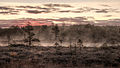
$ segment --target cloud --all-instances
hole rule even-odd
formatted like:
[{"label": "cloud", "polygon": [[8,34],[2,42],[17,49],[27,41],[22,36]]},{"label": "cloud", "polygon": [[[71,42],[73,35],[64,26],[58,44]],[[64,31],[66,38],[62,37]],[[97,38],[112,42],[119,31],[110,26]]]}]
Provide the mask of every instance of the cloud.
[{"label": "cloud", "polygon": [[14,8],[10,8],[5,6],[0,6],[0,10],[12,10]]},{"label": "cloud", "polygon": [[118,9],[108,8],[104,9],[100,9],[95,11],[97,13],[107,13],[111,12],[118,13],[120,11]]},{"label": "cloud", "polygon": [[18,8],[24,8],[23,11],[27,11],[25,12],[34,14],[45,13],[49,13],[53,11],[54,12],[59,10],[61,9],[52,7],[51,8],[49,7],[45,7],[41,6],[43,7],[37,6],[15,6]]},{"label": "cloud", "polygon": [[30,23],[34,26],[46,25],[50,25],[54,22],[47,20],[49,19],[36,19],[28,18],[24,18],[26,19],[21,19],[7,20],[0,20],[0,27],[4,27],[5,28],[6,27],[15,26],[15,25],[20,26],[24,26],[29,22],[27,21],[32,22]]},{"label": "cloud", "polygon": [[106,20],[96,20],[97,23],[94,23],[94,25],[99,26],[120,26],[120,19],[110,19]]},{"label": "cloud", "polygon": [[44,6],[51,7],[74,7],[68,4],[44,4]]},{"label": "cloud", "polygon": [[0,14],[9,14],[11,12],[7,12],[3,11],[4,12],[0,12]]},{"label": "cloud", "polygon": [[112,17],[114,15],[104,15],[106,16],[102,16],[105,17]]},{"label": "cloud", "polygon": [[77,10],[73,11],[70,12],[74,13],[83,13],[85,11],[80,11]]},{"label": "cloud", "polygon": [[0,6],[0,14],[4,14],[5,15],[10,14],[15,15],[13,14],[18,14],[19,10],[15,8],[11,7],[4,6]]},{"label": "cloud", "polygon": [[91,12],[89,11],[100,10],[97,8],[87,7],[84,7],[76,9],[79,10],[81,12]]},{"label": "cloud", "polygon": [[70,10],[60,10],[59,12],[63,13],[70,12],[72,11]]},{"label": "cloud", "polygon": [[33,26],[46,25],[51,25],[53,23],[60,22],[58,24],[65,22],[67,24],[74,24],[72,23],[79,24],[86,24],[91,23],[92,25],[93,22],[87,20],[87,18],[83,17],[76,17],[72,18],[66,18],[52,19],[42,19],[44,18],[36,19],[29,18],[25,19],[20,19],[16,20],[18,19],[12,20],[0,20],[0,26],[3,27],[9,27],[14,25],[25,26],[28,21],[32,23]]},{"label": "cloud", "polygon": [[17,13],[16,12],[4,11],[2,12],[0,12],[0,14],[5,14],[3,15],[10,14],[15,15],[13,14],[17,15]]},{"label": "cloud", "polygon": [[[107,13],[112,12],[116,13],[120,12],[119,9],[110,8],[106,8],[102,9],[103,8],[98,8],[86,7],[81,7],[83,8],[78,8],[78,9],[71,12],[76,13],[91,12],[92,10],[92,12],[101,13]],[[104,4],[104,6],[105,6],[105,5]],[[106,4],[106,6],[107,6],[107,5]]]},{"label": "cloud", "polygon": [[95,20],[99,23],[114,23],[112,24],[116,23],[120,23],[120,19],[110,19],[106,20]]},{"label": "cloud", "polygon": [[[4,15],[11,14],[11,15],[14,14],[14,15],[17,14],[15,15],[19,14],[20,11],[25,11],[27,13],[33,14],[48,13],[54,12],[59,13],[85,13],[89,12],[102,13],[107,13],[112,12],[116,13],[120,12],[118,9],[108,8],[103,9],[101,8],[102,9],[98,8],[88,7],[77,8],[77,9],[72,6],[68,4],[44,4],[41,6],[29,6],[31,5],[27,6],[22,6],[24,5],[20,6],[8,6],[10,7],[6,6],[1,6],[0,9],[4,9],[4,11],[0,11],[0,14],[6,14]],[[69,7],[72,8],[67,10],[64,8],[67,8]]]},{"label": "cloud", "polygon": [[108,13],[110,11],[107,9],[103,9],[95,11],[97,13]]},{"label": "cloud", "polygon": [[65,22],[69,24],[74,24],[72,23],[77,24],[92,24],[93,22],[88,20],[87,17],[76,17],[72,18],[65,18],[53,19],[52,21],[62,22],[61,23]]},{"label": "cloud", "polygon": [[69,25],[72,24],[93,24],[97,26],[108,26],[106,25],[113,26],[120,26],[120,19],[115,19],[101,20],[96,20],[97,23],[96,23],[93,21],[89,21],[88,18],[90,17],[76,17],[72,18],[66,18],[52,19],[45,19],[41,18],[37,19],[28,18],[22,19],[8,20],[0,20],[0,27],[9,27],[15,25],[21,26],[25,26],[26,25],[28,21],[32,23],[33,26],[47,25],[51,25],[53,23],[60,22],[57,24],[61,25],[62,22],[63,24],[63,22]]},{"label": "cloud", "polygon": [[88,12],[98,10],[100,9],[88,7],[81,7],[83,8],[79,8],[72,10],[74,9],[70,10],[62,10],[58,12],[65,12],[78,13]]},{"label": "cloud", "polygon": [[0,20],[0,27],[9,27],[14,25],[18,25],[22,24],[23,20]]},{"label": "cloud", "polygon": [[17,15],[19,11],[17,10],[8,10],[6,11],[0,11],[0,14],[8,15],[9,14],[13,15]]},{"label": "cloud", "polygon": [[108,7],[112,7],[110,5],[102,4],[99,6]]},{"label": "cloud", "polygon": [[113,19],[115,20],[102,20],[96,21],[99,23],[94,23],[95,26],[120,26],[120,21],[119,23],[120,19],[119,18],[119,22],[118,19]]},{"label": "cloud", "polygon": [[38,6],[15,6],[18,8],[41,8]]},{"label": "cloud", "polygon": [[45,11],[33,10],[28,10],[25,12],[34,14],[45,13],[49,13],[51,11]]}]

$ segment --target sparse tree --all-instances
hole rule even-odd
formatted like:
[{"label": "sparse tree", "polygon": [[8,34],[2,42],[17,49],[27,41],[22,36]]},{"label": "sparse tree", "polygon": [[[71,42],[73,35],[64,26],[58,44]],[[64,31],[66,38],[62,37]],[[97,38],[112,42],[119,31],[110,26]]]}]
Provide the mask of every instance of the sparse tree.
[{"label": "sparse tree", "polygon": [[76,56],[77,54],[77,46],[75,42],[74,44],[74,52]]},{"label": "sparse tree", "polygon": [[59,51],[59,46],[60,46],[58,42],[56,42],[55,45],[56,49],[56,53],[60,52]]},{"label": "sparse tree", "polygon": [[82,47],[83,49],[83,43],[81,39],[78,39],[77,44],[77,45],[81,51]]},{"label": "sparse tree", "polygon": [[[54,34],[55,38],[55,42],[56,40],[55,45],[56,49],[56,53],[58,53],[59,47],[60,46],[58,42],[59,40],[60,42],[59,37],[59,33],[60,31],[58,25],[56,23],[55,27],[53,24],[52,30]],[[61,42],[62,42],[62,41],[61,40]]]},{"label": "sparse tree", "polygon": [[54,25],[52,29],[55,36],[55,40],[59,41],[58,40],[58,36],[60,31],[58,25],[56,23],[55,27]]},{"label": "sparse tree", "polygon": [[35,41],[40,42],[39,39],[34,38],[35,34],[33,31],[34,30],[33,27],[29,21],[26,27],[25,26],[25,31],[27,35],[27,38],[23,41],[28,42],[28,45],[31,46],[33,41],[34,43]]},{"label": "sparse tree", "polygon": [[69,41],[69,48],[72,56],[72,40],[70,36]]},{"label": "sparse tree", "polygon": [[7,36],[7,40],[9,46],[11,43],[11,37],[8,33]]}]

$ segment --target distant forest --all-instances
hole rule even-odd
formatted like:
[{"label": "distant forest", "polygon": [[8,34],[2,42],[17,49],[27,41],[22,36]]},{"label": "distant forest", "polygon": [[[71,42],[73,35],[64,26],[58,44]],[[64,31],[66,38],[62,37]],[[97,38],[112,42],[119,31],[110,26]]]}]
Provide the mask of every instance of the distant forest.
[{"label": "distant forest", "polygon": [[[57,26],[58,31],[57,35],[58,34],[59,39],[60,39],[64,42],[71,42],[69,41],[75,42],[79,39],[80,39],[84,42],[82,43],[86,42],[90,42],[95,43],[101,42],[111,44],[119,44],[120,40],[119,41],[120,37],[120,26],[95,26],[90,24],[82,25],[73,25],[67,26],[64,24],[60,26],[56,25],[46,26],[48,25],[38,26],[31,26],[35,29],[33,31],[35,35],[34,37],[39,39],[41,41],[45,41],[52,42],[56,41],[54,34],[54,30],[53,27]],[[26,38],[26,35],[24,29],[27,27],[10,26],[12,27],[6,28],[0,28],[0,40],[8,40],[8,39],[13,41],[18,40],[22,40]]]}]

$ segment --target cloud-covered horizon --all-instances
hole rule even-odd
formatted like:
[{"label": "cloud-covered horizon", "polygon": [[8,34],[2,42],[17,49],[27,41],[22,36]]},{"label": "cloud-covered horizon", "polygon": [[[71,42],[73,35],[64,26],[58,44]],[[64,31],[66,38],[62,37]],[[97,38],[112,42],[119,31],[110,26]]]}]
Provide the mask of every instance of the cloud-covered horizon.
[{"label": "cloud-covered horizon", "polygon": [[108,25],[113,26],[120,26],[120,19],[114,19],[102,20],[98,20],[92,21],[88,20],[88,17],[76,17],[72,18],[66,18],[52,19],[46,19],[42,18],[36,19],[29,18],[21,19],[7,20],[0,20],[0,24],[1,22],[0,27],[0,28],[4,28],[14,26],[23,26],[27,25],[28,22],[32,22],[30,23],[34,26],[48,25],[52,25],[54,23],[59,25],[63,25],[61,24],[63,23],[67,25],[71,25],[76,24],[78,25],[83,24],[81,25],[91,24],[97,26],[104,26]]}]

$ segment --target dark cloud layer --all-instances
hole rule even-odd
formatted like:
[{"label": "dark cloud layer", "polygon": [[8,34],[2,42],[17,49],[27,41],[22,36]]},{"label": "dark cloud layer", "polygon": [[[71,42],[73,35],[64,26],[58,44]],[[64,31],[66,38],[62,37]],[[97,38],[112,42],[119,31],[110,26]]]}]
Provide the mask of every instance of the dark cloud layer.
[{"label": "dark cloud layer", "polygon": [[118,9],[108,8],[104,9],[100,9],[94,12],[99,13],[107,13],[111,12],[118,13],[119,12]]},{"label": "dark cloud layer", "polygon": [[41,8],[38,6],[15,6],[18,8]]},{"label": "dark cloud layer", "polygon": [[[86,7],[77,8],[77,9],[74,7],[68,4],[43,4],[39,6],[30,6],[32,5],[26,6],[22,6],[24,5],[18,6],[0,6],[0,14],[5,14],[5,15],[9,14],[13,15],[11,14],[19,14],[19,12],[24,11],[27,13],[33,14],[48,13],[54,12],[57,13],[85,13],[89,12],[98,13],[111,13],[109,12],[119,13],[120,12],[119,9],[114,9],[110,7],[107,7],[110,5],[101,4],[101,6],[106,7],[104,9],[100,8]],[[68,10],[67,10],[64,8],[72,8]]]},{"label": "dark cloud layer", "polygon": [[70,10],[60,10],[59,12],[63,13],[70,12],[72,11]]},{"label": "dark cloud layer", "polygon": [[44,6],[51,7],[74,7],[68,4],[44,4]]},{"label": "dark cloud layer", "polygon": [[51,11],[45,11],[33,10],[28,10],[25,12],[34,14],[45,13],[49,13]]},{"label": "dark cloud layer", "polygon": [[5,14],[3,15],[12,14],[18,14],[19,10],[16,9],[16,8],[4,6],[0,6],[0,14]]},{"label": "dark cloud layer", "polygon": [[17,15],[18,13],[18,11],[1,11],[0,14],[9,15],[7,14]]},{"label": "dark cloud layer", "polygon": [[6,6],[0,6],[0,10],[12,10],[14,8],[10,8]]},{"label": "dark cloud layer", "polygon": [[95,11],[97,13],[108,13],[110,11],[107,9],[103,9]]},{"label": "dark cloud layer", "polygon": [[77,11],[75,10],[72,12],[79,13],[86,12],[90,12],[93,11],[91,12],[102,13],[107,13],[112,12],[116,13],[119,12],[119,9],[107,8],[103,9],[97,8],[88,7],[85,7],[77,9]]}]

